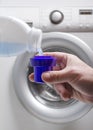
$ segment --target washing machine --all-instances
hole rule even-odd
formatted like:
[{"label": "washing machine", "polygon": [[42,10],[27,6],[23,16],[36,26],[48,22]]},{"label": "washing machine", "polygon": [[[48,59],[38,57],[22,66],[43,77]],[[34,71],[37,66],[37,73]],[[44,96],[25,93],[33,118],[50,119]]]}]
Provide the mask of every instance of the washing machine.
[{"label": "washing machine", "polygon": [[[93,104],[88,104],[72,99],[65,101],[61,99],[54,89],[49,86],[45,84],[41,84],[33,83],[28,79],[28,75],[34,71],[30,64],[29,59],[34,55],[31,53],[25,52],[21,54],[16,56],[0,57],[0,88],[0,129],[3,130],[34,130],[32,129],[39,130],[81,130],[93,130],[93,124],[92,122],[93,118]],[[30,1],[25,2],[17,1],[6,1],[8,2],[2,1],[1,3],[0,10],[0,15],[7,16],[7,15],[12,16],[18,18],[22,20],[27,24],[29,29],[33,27],[39,28],[43,31],[42,48],[44,52],[52,52],[56,51],[70,53],[76,55],[81,59],[92,67],[93,67],[93,43],[92,45],[93,37],[93,9],[91,6],[93,2],[91,0],[87,2],[82,0],[77,2],[71,0],[71,3],[67,1],[59,1],[58,4],[56,0],[52,8],[51,6],[54,1],[50,1],[50,5],[46,2],[42,1],[38,0],[39,1],[32,1],[30,4]]]}]

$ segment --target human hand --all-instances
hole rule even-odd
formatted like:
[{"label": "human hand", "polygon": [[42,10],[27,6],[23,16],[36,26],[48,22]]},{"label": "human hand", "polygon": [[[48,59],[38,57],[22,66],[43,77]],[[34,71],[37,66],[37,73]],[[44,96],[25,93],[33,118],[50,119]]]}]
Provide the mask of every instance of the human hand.
[{"label": "human hand", "polygon": [[[49,71],[42,74],[42,78],[44,81],[45,82],[49,84],[49,83],[54,85],[54,87],[57,92],[61,97],[63,100],[67,100],[71,98],[77,99],[82,101],[85,102],[93,102],[93,68],[92,68],[77,57],[77,56],[70,54],[58,52],[49,52],[44,54],[44,55],[48,55],[51,56],[56,57],[57,61],[57,66],[53,68],[55,69],[53,71]],[[34,76],[33,72],[29,77],[29,78],[32,82],[34,78]]]}]

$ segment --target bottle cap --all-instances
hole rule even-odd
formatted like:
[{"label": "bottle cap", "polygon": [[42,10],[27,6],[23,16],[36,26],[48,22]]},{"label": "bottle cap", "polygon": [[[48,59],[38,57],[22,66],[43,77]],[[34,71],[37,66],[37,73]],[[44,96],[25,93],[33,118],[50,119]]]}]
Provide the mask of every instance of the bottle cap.
[{"label": "bottle cap", "polygon": [[44,82],[41,77],[42,73],[46,71],[50,71],[54,68],[52,67],[56,65],[56,59],[54,57],[50,56],[34,56],[34,57],[30,59],[31,66],[33,66],[34,70],[34,81],[40,83],[44,83]]}]

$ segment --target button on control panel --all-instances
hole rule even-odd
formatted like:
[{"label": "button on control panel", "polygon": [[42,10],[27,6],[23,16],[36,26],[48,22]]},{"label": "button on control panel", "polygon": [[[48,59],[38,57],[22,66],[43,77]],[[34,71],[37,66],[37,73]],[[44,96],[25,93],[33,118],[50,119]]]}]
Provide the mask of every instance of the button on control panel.
[{"label": "button on control panel", "polygon": [[54,24],[58,24],[62,22],[64,17],[63,13],[62,12],[58,10],[55,10],[50,13],[50,17],[49,17],[51,22]]}]

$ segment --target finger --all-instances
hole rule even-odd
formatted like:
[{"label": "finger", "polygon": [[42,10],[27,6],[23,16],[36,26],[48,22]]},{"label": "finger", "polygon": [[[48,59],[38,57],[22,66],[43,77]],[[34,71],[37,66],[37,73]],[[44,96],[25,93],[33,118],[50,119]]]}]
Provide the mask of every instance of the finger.
[{"label": "finger", "polygon": [[56,84],[55,87],[55,89],[60,96],[64,101],[68,101],[71,97],[71,93],[72,94],[65,86],[65,84]]},{"label": "finger", "polygon": [[57,62],[58,63],[62,63],[66,64],[67,60],[67,58],[69,54],[60,52],[45,52],[44,55],[51,56],[55,57]]},{"label": "finger", "polygon": [[30,81],[34,82],[34,73],[31,73],[28,78],[29,78]]},{"label": "finger", "polygon": [[47,56],[52,56],[57,58],[61,58],[67,56],[68,54],[67,53],[59,52],[44,52],[43,54]]},{"label": "finger", "polygon": [[42,76],[42,80],[46,82],[53,83],[61,83],[68,82],[69,81],[71,76],[69,72],[68,73],[68,69],[62,69],[64,70],[54,71],[48,71],[43,73]]}]

